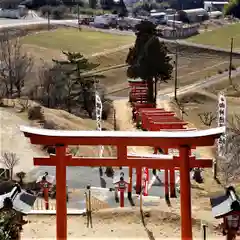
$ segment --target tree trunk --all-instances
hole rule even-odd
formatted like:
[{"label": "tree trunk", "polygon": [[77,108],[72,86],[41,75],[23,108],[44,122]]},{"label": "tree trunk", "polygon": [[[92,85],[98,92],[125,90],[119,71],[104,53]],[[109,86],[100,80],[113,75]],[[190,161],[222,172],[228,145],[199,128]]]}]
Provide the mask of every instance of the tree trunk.
[{"label": "tree trunk", "polygon": [[72,112],[71,105],[71,99],[69,95],[67,98],[67,109],[70,114]]},{"label": "tree trunk", "polygon": [[154,86],[154,102],[156,106],[157,96],[157,80],[155,77]]},{"label": "tree trunk", "polygon": [[19,99],[21,96],[21,88],[19,87],[17,87],[17,95]]},{"label": "tree trunk", "polygon": [[153,79],[149,79],[147,80],[148,92],[148,102],[150,103],[154,103],[154,96],[153,83]]},{"label": "tree trunk", "polygon": [[13,176],[13,168],[9,169],[10,171],[10,180],[12,180]]},{"label": "tree trunk", "polygon": [[23,180],[22,176],[19,176],[19,184],[22,188],[23,184]]}]

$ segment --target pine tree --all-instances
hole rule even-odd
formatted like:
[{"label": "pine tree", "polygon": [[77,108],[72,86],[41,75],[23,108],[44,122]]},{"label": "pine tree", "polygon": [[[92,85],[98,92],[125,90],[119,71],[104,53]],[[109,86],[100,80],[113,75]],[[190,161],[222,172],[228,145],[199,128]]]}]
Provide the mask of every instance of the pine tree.
[{"label": "pine tree", "polygon": [[[128,77],[133,78],[140,78],[148,83],[148,101],[155,104],[157,91],[156,87],[158,81],[166,81],[170,79],[172,73],[173,67],[171,63],[171,59],[168,55],[167,49],[164,43],[160,42],[156,33],[156,28],[154,24],[148,21],[142,21],[141,23],[136,25],[136,39],[134,47],[130,49],[127,57],[126,61],[129,65],[127,72]],[[153,89],[153,85],[155,82],[155,95]]]},{"label": "pine tree", "polygon": [[80,53],[76,52],[62,52],[66,56],[66,60],[52,60],[61,69],[62,75],[62,80],[59,84],[59,89],[66,92],[63,94],[65,97],[64,101],[65,101],[68,111],[71,112],[73,101],[76,101],[82,105],[84,109],[88,112],[90,118],[92,115],[92,111],[94,107],[94,103],[95,99],[93,95],[95,91],[94,86],[95,79],[103,76],[97,75],[93,76],[92,74],[86,74],[89,72],[95,70],[98,65],[90,62]]}]

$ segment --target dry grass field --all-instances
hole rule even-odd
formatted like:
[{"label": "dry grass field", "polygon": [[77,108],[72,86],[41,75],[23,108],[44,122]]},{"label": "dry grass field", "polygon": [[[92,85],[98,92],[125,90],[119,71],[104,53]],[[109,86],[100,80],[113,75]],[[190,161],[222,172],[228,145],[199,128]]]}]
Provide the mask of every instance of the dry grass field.
[{"label": "dry grass field", "polygon": [[230,39],[234,37],[234,49],[236,50],[240,50],[240,23],[234,23],[236,24],[226,25],[220,28],[215,29],[211,31],[200,34],[196,36],[190,37],[188,40],[194,43],[210,45],[217,47],[222,48],[230,49]]},{"label": "dry grass field", "polygon": [[[192,123],[198,128],[207,128],[201,121],[198,115],[205,112],[211,112],[216,115],[217,107],[217,100],[218,100],[217,96],[220,91],[224,92],[227,98],[227,109],[228,119],[230,122],[234,115],[240,115],[240,99],[239,101],[240,92],[239,85],[240,77],[239,75],[233,79],[233,83],[237,86],[236,89],[229,85],[228,79],[219,83],[206,88],[201,89],[194,92],[188,93],[181,96],[179,100],[185,105],[185,111],[187,112],[187,116],[184,117],[186,120]],[[217,126],[217,122],[213,121],[212,127]]]},{"label": "dry grass field", "polygon": [[[87,228],[86,224],[87,220],[86,217],[80,216],[68,216],[68,239],[123,239],[130,240],[134,239],[149,240],[175,239],[180,239],[180,226],[179,201],[174,201],[173,207],[169,208],[164,201],[159,200],[159,207],[144,208],[143,221],[142,220],[141,214],[138,208],[108,209],[103,210],[93,213],[93,228]],[[56,238],[55,231],[55,223],[56,219],[55,216],[28,216],[29,224],[25,225],[22,238],[25,239],[47,239],[51,240]],[[208,226],[207,238],[214,240],[220,240],[224,239],[217,229],[218,222],[211,219],[209,212],[205,211],[201,208],[193,206],[193,235],[194,239],[202,239],[201,224],[203,219]]]},{"label": "dry grass field", "polygon": [[[37,64],[39,59],[43,59],[50,62],[52,58],[60,58],[64,57],[61,53],[62,50],[79,51],[88,57],[93,62],[100,64],[98,69],[102,69],[118,65],[125,64],[125,60],[128,52],[128,48],[134,43],[135,38],[132,36],[115,35],[87,30],[83,30],[80,32],[75,29],[65,28],[61,28],[47,32],[41,32],[24,37],[22,41],[26,50],[35,56]],[[229,57],[225,57],[210,53],[201,52],[191,53],[186,49],[180,52],[179,51],[178,66],[178,78],[179,86],[183,86],[217,74],[223,72],[228,69],[229,61]],[[126,67],[122,67],[122,68],[104,71],[105,78],[100,81],[107,89],[108,93],[114,92],[114,96],[127,96],[128,90],[128,84],[126,81]],[[159,88],[165,88],[173,85],[173,81],[169,79],[169,83],[160,85]],[[240,66],[240,59],[233,58],[233,66]],[[173,62],[175,57],[174,55],[173,55]],[[175,73],[173,71],[173,78]]]},{"label": "dry grass field", "polygon": [[80,31],[74,28],[73,29],[69,28],[60,28],[53,31],[45,32],[41,32],[37,34],[30,35],[23,38],[22,43],[27,44],[36,45],[42,48],[54,50],[65,51],[80,52],[86,55],[91,55],[98,52],[102,52],[109,49],[118,47],[132,43],[134,41],[134,37],[130,36],[116,35],[100,32],[85,29]]}]

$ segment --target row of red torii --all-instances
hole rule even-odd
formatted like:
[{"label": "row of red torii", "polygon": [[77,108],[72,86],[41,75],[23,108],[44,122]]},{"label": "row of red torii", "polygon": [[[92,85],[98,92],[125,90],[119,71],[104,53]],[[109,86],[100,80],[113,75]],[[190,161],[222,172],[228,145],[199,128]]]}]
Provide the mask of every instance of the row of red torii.
[{"label": "row of red torii", "polygon": [[[133,109],[133,119],[141,124],[142,128],[149,131],[155,131],[153,134],[126,132],[85,132],[44,130],[22,127],[22,131],[30,138],[32,143],[37,144],[52,145],[56,145],[56,155],[49,158],[34,158],[34,165],[41,165],[56,166],[56,174],[57,192],[61,192],[61,196],[57,194],[57,239],[66,239],[67,235],[66,208],[66,166],[128,166],[130,180],[128,186],[128,193],[131,194],[132,188],[132,168],[136,168],[136,192],[140,194],[142,183],[142,168],[148,168],[165,169],[165,195],[169,195],[168,182],[168,170],[170,173],[170,196],[175,197],[175,169],[180,169],[181,203],[182,239],[192,239],[191,210],[190,185],[189,168],[198,167],[212,167],[212,161],[208,159],[201,159],[196,160],[194,156],[191,156],[191,150],[197,146],[208,146],[213,145],[215,139],[225,130],[221,128],[205,131],[197,132],[196,129],[185,129],[187,123],[177,118],[174,113],[163,109],[156,109],[154,105],[147,103],[147,85],[141,82],[134,82],[130,84],[130,99]],[[118,150],[117,158],[73,158],[65,153],[67,146],[72,144],[93,145],[115,145]],[[166,155],[162,154],[156,155],[140,156],[128,154],[126,148],[129,146],[153,146],[155,155],[160,147]],[[168,152],[169,148],[179,148],[179,157],[169,157]],[[183,131],[195,131],[191,134],[183,134]],[[165,131],[159,135],[156,131]],[[166,132],[170,130],[172,133]]]},{"label": "row of red torii", "polygon": [[[162,108],[156,108],[155,104],[148,103],[148,87],[147,83],[140,80],[129,80],[129,89],[130,87],[129,96],[129,101],[132,107],[132,118],[134,122],[144,130],[149,131],[160,131],[164,130],[175,131],[191,131],[197,129],[192,129],[186,128],[187,122],[184,121],[175,116],[175,113],[171,111],[166,111]],[[169,196],[169,173],[170,171],[170,197],[176,197],[175,184],[175,173],[174,169],[166,170],[165,168],[165,177],[164,181],[165,185],[165,194],[166,200]],[[138,169],[136,171],[137,178],[136,185],[136,192],[140,194],[141,184],[141,176],[142,172]],[[149,178],[148,169],[144,169],[146,174],[144,181],[144,195],[148,195],[148,182]],[[154,149],[154,154],[158,153],[159,148],[163,154],[169,154],[169,149],[164,149],[159,147]],[[131,195],[131,182],[130,182],[128,194]],[[208,163],[205,160],[205,166],[200,167],[209,167]],[[193,145],[191,149],[196,149]],[[131,170],[128,174],[132,174]]]}]

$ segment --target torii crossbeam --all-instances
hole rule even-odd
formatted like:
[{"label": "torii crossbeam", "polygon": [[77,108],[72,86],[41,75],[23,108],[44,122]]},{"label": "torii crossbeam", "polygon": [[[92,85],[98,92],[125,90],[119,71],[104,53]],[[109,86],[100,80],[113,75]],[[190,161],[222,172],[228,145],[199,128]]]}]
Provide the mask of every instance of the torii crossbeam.
[{"label": "torii crossbeam", "polygon": [[[180,132],[141,132],[119,131],[71,131],[51,130],[34,128],[23,126],[20,129],[28,139],[29,137],[32,144],[47,145],[56,146],[56,155],[49,158],[35,158],[35,164],[46,165],[52,165],[56,166],[56,186],[57,190],[56,203],[56,222],[57,240],[63,240],[67,239],[67,217],[66,194],[66,166],[118,166],[141,167],[145,166],[151,168],[164,168],[179,167],[180,171],[181,203],[181,236],[183,240],[192,240],[191,198],[189,169],[200,160],[194,160],[189,157],[189,152],[192,146],[213,146],[215,141],[221,134],[225,132],[225,127],[217,128],[208,130]],[[69,155],[66,155],[66,147],[69,145],[109,145],[117,147],[117,158],[73,158]],[[164,148],[179,148],[179,158],[167,159],[129,157],[127,151],[127,146],[150,146],[155,147],[160,146]]]}]

